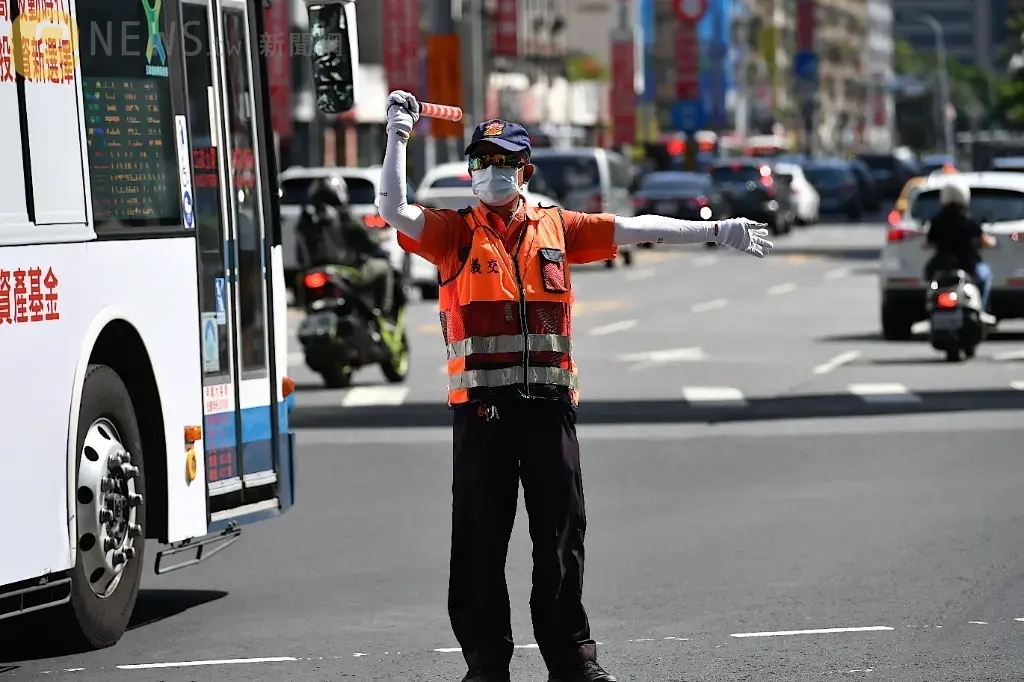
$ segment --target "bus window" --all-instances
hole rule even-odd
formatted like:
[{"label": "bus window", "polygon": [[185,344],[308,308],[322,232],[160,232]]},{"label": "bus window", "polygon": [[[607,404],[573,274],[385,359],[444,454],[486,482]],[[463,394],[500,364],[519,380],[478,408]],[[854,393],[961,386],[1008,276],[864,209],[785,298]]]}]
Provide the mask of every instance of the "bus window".
[{"label": "bus window", "polygon": [[[154,227],[180,227],[182,223],[169,75],[167,66],[153,66],[143,50],[123,49],[117,26],[147,26],[144,3],[114,2],[107,0],[77,0],[77,11],[81,34],[94,41],[92,49],[79,50],[86,123],[89,173],[91,182],[92,211],[97,230]],[[152,63],[167,62],[167,55],[161,50],[152,55]],[[163,11],[157,17],[163,31],[167,30]]]}]

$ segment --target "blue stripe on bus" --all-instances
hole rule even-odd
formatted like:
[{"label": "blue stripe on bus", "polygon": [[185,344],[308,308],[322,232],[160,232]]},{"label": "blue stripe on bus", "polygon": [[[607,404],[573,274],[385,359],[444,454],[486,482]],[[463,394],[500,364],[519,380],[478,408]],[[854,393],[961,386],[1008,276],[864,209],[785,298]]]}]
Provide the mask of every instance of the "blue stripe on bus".
[{"label": "blue stripe on bus", "polygon": [[[270,416],[270,406],[264,405],[241,409],[242,444],[258,441],[269,441],[272,437],[272,426]],[[236,434],[235,423],[232,411],[205,415],[208,422],[215,420],[217,425],[209,424],[205,431],[205,444],[207,448],[217,449],[231,447],[236,444]],[[288,430],[288,416],[290,405],[289,399],[278,403],[279,431],[285,434]]]}]

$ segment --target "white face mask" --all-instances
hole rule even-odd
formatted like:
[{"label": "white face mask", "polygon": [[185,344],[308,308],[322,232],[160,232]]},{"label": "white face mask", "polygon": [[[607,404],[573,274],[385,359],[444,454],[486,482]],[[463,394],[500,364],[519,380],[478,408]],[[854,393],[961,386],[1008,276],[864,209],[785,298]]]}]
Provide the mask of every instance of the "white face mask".
[{"label": "white face mask", "polygon": [[517,169],[500,169],[492,166],[486,168],[472,171],[472,186],[473,192],[483,203],[494,206],[500,206],[508,203],[521,193],[521,188],[517,182]]}]

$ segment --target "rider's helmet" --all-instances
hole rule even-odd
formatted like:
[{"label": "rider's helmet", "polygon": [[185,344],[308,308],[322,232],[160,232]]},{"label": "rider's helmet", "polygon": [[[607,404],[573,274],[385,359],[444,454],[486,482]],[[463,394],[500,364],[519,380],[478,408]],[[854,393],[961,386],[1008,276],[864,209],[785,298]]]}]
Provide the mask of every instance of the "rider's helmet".
[{"label": "rider's helmet", "polygon": [[308,191],[308,200],[312,203],[322,202],[337,208],[342,208],[348,205],[349,199],[347,185],[343,179],[338,177],[326,177],[314,180],[311,184]]},{"label": "rider's helmet", "polygon": [[944,207],[947,206],[957,206],[965,209],[970,205],[971,193],[969,186],[965,183],[955,178],[950,178],[940,187],[940,205]]}]

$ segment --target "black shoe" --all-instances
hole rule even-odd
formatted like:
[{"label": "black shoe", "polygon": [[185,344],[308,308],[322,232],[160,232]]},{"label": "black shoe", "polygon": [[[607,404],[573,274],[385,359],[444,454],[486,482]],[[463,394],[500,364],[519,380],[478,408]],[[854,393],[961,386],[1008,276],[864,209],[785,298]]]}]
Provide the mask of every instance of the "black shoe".
[{"label": "black shoe", "polygon": [[557,673],[552,673],[549,678],[548,682],[618,682],[616,678],[607,672],[595,661],[583,661],[580,666],[570,670]]},{"label": "black shoe", "polygon": [[487,672],[471,669],[463,679],[462,682],[510,682],[510,675],[508,672],[500,673]]}]

